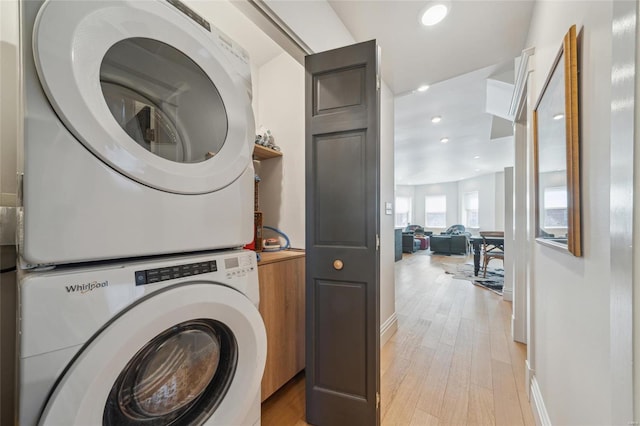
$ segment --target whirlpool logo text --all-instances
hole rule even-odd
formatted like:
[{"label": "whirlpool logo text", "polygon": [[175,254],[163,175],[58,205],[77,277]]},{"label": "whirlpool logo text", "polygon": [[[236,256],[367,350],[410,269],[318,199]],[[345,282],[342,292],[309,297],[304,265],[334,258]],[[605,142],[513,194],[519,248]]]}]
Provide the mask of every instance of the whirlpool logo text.
[{"label": "whirlpool logo text", "polygon": [[98,282],[100,281],[95,281],[83,284],[66,286],[65,287],[68,293],[72,293],[77,292],[84,294],[100,288],[108,287],[109,284],[108,281]]}]

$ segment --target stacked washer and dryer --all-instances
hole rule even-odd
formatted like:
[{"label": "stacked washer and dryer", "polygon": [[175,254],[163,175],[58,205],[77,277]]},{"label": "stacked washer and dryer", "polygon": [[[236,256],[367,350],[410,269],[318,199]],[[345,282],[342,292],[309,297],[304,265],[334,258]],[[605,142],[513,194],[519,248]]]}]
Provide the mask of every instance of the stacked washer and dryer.
[{"label": "stacked washer and dryer", "polygon": [[253,238],[253,168],[251,159],[254,135],[250,68],[246,52],[177,0],[37,1],[25,0],[20,3],[24,169],[18,241],[20,260],[19,424],[24,425],[167,425],[171,424],[252,425],[260,423],[260,384],[266,356],[266,334],[257,308],[259,296],[255,253],[238,249]]}]

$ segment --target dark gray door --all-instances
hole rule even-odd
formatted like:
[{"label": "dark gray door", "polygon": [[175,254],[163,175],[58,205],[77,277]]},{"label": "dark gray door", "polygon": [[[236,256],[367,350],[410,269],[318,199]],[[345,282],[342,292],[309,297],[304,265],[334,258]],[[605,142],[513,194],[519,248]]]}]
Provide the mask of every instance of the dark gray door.
[{"label": "dark gray door", "polygon": [[376,41],[370,41],[306,57],[306,345],[306,421],[315,425],[375,425],[380,423],[379,404],[379,120],[378,51]]}]

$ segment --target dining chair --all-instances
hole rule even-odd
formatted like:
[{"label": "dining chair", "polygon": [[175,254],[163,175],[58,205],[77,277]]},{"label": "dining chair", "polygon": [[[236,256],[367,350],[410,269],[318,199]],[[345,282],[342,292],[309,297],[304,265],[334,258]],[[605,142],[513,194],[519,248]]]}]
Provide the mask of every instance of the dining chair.
[{"label": "dining chair", "polygon": [[[504,262],[504,231],[484,231],[480,232],[483,242],[482,250],[483,256],[483,277],[486,278],[486,273],[489,261],[492,259],[500,259]],[[500,242],[491,238],[503,238]],[[492,241],[487,241],[488,238]]]}]

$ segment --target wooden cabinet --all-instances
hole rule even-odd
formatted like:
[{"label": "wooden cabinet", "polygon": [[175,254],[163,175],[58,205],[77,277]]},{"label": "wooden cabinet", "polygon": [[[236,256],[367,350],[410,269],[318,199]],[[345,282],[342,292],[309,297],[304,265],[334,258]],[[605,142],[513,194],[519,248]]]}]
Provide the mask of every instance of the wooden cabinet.
[{"label": "wooden cabinet", "polygon": [[305,367],[305,288],[305,260],[303,251],[293,250],[274,252],[262,252],[258,266],[260,293],[260,305],[259,309],[265,324],[267,339],[267,356],[261,391],[262,401],[266,399]]}]

